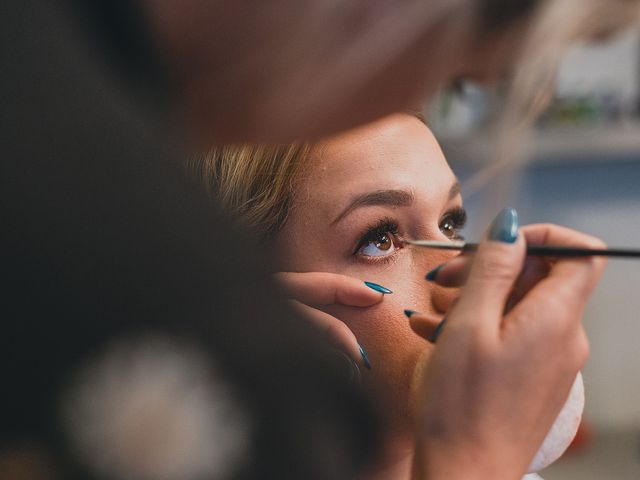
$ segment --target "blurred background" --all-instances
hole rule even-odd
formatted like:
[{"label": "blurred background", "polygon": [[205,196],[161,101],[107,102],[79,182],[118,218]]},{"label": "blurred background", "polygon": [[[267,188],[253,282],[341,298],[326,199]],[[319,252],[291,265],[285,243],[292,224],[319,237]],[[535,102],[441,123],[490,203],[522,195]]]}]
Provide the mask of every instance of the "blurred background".
[{"label": "blurred background", "polygon": [[[508,200],[520,213],[522,223],[551,222],[569,226],[598,236],[612,246],[640,248],[640,33],[632,32],[602,44],[579,46],[570,51],[562,66],[551,106],[537,124],[527,151],[528,165],[512,179],[514,184]],[[611,260],[604,278],[590,303],[585,320],[591,344],[591,356],[584,372],[587,400],[584,424],[572,450],[558,463],[542,473],[546,480],[640,479],[640,260]],[[463,182],[485,165],[492,150],[492,135],[486,127],[497,113],[494,105],[502,93],[499,88],[491,91],[465,84],[461,89],[444,92],[430,105],[427,117],[456,173]],[[485,223],[483,208],[490,202],[493,191],[491,185],[465,198],[470,220],[464,234],[474,240],[481,236]]]}]

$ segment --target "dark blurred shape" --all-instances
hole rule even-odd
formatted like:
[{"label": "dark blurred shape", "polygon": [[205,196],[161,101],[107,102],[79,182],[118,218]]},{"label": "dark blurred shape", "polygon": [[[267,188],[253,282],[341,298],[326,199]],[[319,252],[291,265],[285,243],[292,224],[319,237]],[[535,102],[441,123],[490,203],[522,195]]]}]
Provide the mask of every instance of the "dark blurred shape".
[{"label": "dark blurred shape", "polygon": [[0,448],[0,477],[4,480],[57,480],[58,476],[53,473],[54,470],[51,458],[49,458],[46,452],[41,449],[36,445],[22,444],[18,444],[6,449]]},{"label": "dark blurred shape", "polygon": [[523,19],[542,3],[542,0],[481,0],[480,5],[481,18],[483,18],[485,27],[490,30],[501,28],[519,19]]},{"label": "dark blurred shape", "polygon": [[126,1],[101,2],[92,12],[81,2],[5,0],[0,7],[0,49],[4,70],[0,82],[0,134],[2,153],[0,180],[1,260],[3,279],[0,296],[2,331],[0,335],[0,444],[9,448],[23,441],[36,442],[50,455],[65,478],[92,478],[68,453],[58,417],[58,402],[70,375],[113,342],[138,333],[159,333],[198,345],[230,384],[252,416],[254,434],[249,459],[234,478],[272,478],[349,479],[369,460],[376,436],[374,417],[368,403],[346,378],[341,360],[326,348],[317,334],[281,302],[271,285],[268,267],[251,242],[235,231],[226,216],[213,207],[204,191],[185,174],[182,151],[173,141],[167,85],[144,34],[143,23]]}]

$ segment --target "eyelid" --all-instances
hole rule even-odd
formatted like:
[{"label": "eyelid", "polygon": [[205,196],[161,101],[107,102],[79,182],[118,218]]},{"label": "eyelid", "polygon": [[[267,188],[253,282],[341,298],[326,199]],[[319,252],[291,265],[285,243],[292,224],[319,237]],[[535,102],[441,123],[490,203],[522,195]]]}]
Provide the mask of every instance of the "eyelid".
[{"label": "eyelid", "polygon": [[401,236],[399,232],[398,224],[395,220],[388,218],[383,218],[377,222],[368,226],[360,236],[360,238],[353,252],[353,255],[357,255],[363,246],[375,240],[382,234],[387,233],[391,233],[394,238],[401,240]]},{"label": "eyelid", "polygon": [[467,212],[465,208],[461,206],[457,206],[452,208],[445,212],[440,222],[449,217],[454,219],[459,224],[460,228],[466,224],[467,220]]},{"label": "eyelid", "polygon": [[[360,250],[369,243],[375,241],[383,234],[392,234],[392,240],[397,240],[399,245],[394,242],[396,248],[394,252],[385,256],[366,256],[366,262],[379,262],[392,259],[402,247],[402,235],[399,231],[399,222],[389,217],[385,217],[366,227],[360,235],[356,245],[351,255],[357,258],[364,257],[360,254]],[[451,220],[456,231],[462,229],[466,223],[467,217],[466,209],[461,205],[450,208],[445,212],[439,221],[439,227],[447,218]]]},{"label": "eyelid", "polygon": [[455,239],[463,239],[464,237],[459,234],[459,231],[463,229],[466,224],[467,220],[467,213],[463,206],[457,206],[447,211],[440,220],[439,225],[442,232],[442,226],[445,221],[449,219],[452,225],[455,236],[450,236],[445,234],[448,238]]}]

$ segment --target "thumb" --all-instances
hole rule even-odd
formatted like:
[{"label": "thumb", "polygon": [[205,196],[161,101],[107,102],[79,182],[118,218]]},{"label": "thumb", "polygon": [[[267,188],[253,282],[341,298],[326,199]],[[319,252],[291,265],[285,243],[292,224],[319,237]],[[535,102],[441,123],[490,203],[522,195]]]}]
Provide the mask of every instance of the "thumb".
[{"label": "thumb", "polygon": [[525,241],[522,235],[519,235],[519,225],[517,213],[514,209],[509,208],[501,211],[490,226],[485,240],[481,243],[474,257],[466,284],[455,308],[456,313],[465,312],[457,316],[462,320],[477,323],[479,315],[483,320],[483,326],[487,326],[484,321],[494,321],[496,326],[500,325],[504,312],[505,306],[515,283],[523,267],[526,254]]},{"label": "thumb", "polygon": [[345,275],[323,272],[277,272],[275,277],[287,296],[310,306],[318,307],[336,304],[358,307],[367,307],[381,302],[386,294],[392,293],[392,291],[375,283],[362,281]]}]

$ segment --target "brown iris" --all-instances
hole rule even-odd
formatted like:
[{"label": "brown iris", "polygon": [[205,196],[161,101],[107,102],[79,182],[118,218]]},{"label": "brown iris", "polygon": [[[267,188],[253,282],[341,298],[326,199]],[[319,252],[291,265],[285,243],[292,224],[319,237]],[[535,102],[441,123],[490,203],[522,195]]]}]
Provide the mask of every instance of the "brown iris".
[{"label": "brown iris", "polygon": [[446,219],[441,226],[441,230],[445,235],[446,236],[450,238],[455,238],[457,234],[457,229],[456,227],[450,219]]},{"label": "brown iris", "polygon": [[386,251],[390,249],[393,243],[388,234],[382,234],[376,239],[374,243],[376,247],[377,248],[383,251]]}]

